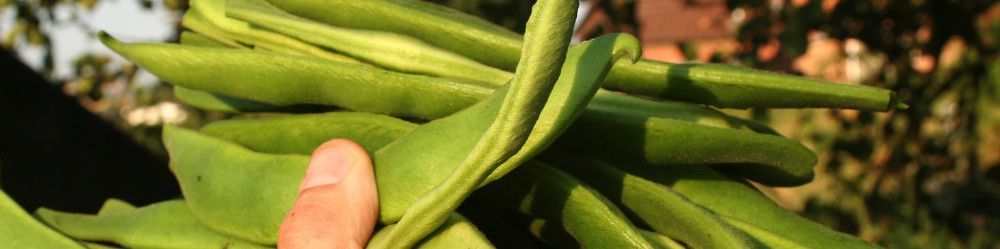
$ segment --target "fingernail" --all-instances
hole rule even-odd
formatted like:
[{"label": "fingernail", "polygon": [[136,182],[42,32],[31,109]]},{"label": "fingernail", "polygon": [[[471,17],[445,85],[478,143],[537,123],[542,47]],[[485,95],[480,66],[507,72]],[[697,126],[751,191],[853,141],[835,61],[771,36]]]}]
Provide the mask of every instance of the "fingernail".
[{"label": "fingernail", "polygon": [[356,158],[351,152],[350,148],[340,145],[335,142],[322,145],[314,154],[311,159],[304,179],[300,187],[300,192],[313,187],[336,184],[343,180],[350,172],[355,164]]}]

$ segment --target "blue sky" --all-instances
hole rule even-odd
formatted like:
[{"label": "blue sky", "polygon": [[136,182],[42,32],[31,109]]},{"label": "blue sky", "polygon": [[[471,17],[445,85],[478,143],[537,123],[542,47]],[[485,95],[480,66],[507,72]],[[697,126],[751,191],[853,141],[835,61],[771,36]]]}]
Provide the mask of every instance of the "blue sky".
[{"label": "blue sky", "polygon": [[[48,33],[53,44],[54,77],[58,79],[65,79],[73,76],[72,67],[72,61],[82,55],[88,53],[93,53],[110,55],[117,61],[124,61],[124,59],[116,55],[99,43],[96,37],[96,33],[103,30],[125,41],[165,41],[174,35],[173,27],[180,17],[165,8],[160,1],[155,1],[152,10],[145,10],[140,6],[139,1],[131,0],[102,0],[91,10],[73,7],[72,3],[62,3],[53,8],[55,18],[55,22],[42,21],[41,28]],[[42,65],[42,50],[37,47],[28,46],[21,43],[15,49],[23,61],[30,66],[37,69]],[[0,12],[0,34],[7,34],[13,26],[13,9],[9,7]],[[146,83],[156,80],[149,75],[140,75],[140,81]],[[75,13],[79,19],[74,21],[70,17]]]}]

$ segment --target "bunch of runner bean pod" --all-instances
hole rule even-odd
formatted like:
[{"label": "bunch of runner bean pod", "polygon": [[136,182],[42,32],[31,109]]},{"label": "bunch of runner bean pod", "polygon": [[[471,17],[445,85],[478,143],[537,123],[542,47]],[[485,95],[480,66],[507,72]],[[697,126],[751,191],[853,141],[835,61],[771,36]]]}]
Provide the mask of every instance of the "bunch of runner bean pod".
[{"label": "bunch of runner bean pod", "polygon": [[[723,65],[682,65],[640,60],[640,43],[628,34],[613,34],[569,46],[578,0],[539,0],[535,5],[523,37],[475,17],[416,0],[193,0],[184,17],[180,44],[123,43],[103,33],[100,39],[111,49],[172,84],[177,97],[188,104],[207,110],[238,113],[274,112],[287,114],[219,121],[197,129],[166,126],[162,135],[184,197],[139,208],[111,198],[96,216],[41,209],[36,214],[45,223],[77,241],[96,241],[137,248],[263,248],[275,246],[278,227],[294,201],[312,150],[332,137],[356,140],[374,159],[379,198],[379,227],[368,248],[491,248],[496,245],[608,248],[868,248],[877,246],[809,221],[779,207],[755,189],[748,181],[771,186],[795,186],[811,181],[816,156],[801,144],[784,138],[765,125],[727,115],[712,108],[789,108],[822,107],[882,111],[906,107],[889,91],[871,87],[837,84]],[[60,233],[38,233],[42,238],[59,237]],[[65,239],[49,239],[55,243],[73,244]]]}]

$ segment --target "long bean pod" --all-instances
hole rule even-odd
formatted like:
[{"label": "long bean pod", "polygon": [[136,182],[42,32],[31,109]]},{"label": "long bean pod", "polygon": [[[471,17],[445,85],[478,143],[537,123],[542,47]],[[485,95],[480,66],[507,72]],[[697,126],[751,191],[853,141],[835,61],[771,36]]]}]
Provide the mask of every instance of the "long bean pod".
[{"label": "long bean pod", "polygon": [[[209,92],[197,90],[180,86],[174,86],[173,92],[177,99],[187,104],[201,109],[220,112],[255,112],[278,111],[296,112],[303,110],[318,109],[316,108],[302,108],[302,106],[277,106],[252,100],[237,98]],[[223,48],[232,47],[223,42],[220,42],[201,34],[188,31],[183,31],[180,36],[180,44],[205,47]]]},{"label": "long bean pod", "polygon": [[774,248],[876,248],[879,247],[852,236],[835,231],[790,212],[777,205],[747,183],[734,180],[706,167],[681,167],[674,169],[657,168],[635,163],[612,162],[617,166],[643,178],[665,185],[696,203],[715,213],[724,220],[766,246]]},{"label": "long bean pod", "polygon": [[62,232],[77,239],[110,242],[130,248],[161,248],[165,249],[174,248],[180,249],[189,248],[253,248],[260,249],[268,247],[243,241],[216,233],[203,226],[190,212],[183,200],[170,200],[131,210],[124,208],[105,205],[99,215],[91,215],[60,212],[43,208],[37,211],[38,216],[48,224]]},{"label": "long bean pod", "polygon": [[742,233],[736,230],[714,214],[689,201],[684,197],[664,186],[625,172],[597,159],[583,155],[572,154],[553,148],[541,156],[541,160],[564,170],[588,183],[628,212],[633,214],[656,231],[680,240],[695,248],[756,248],[755,244]]},{"label": "long bean pod", "polygon": [[248,23],[230,18],[225,15],[226,0],[199,0],[191,2],[190,10],[185,13],[183,25],[200,33],[209,34],[225,39],[234,40],[255,46],[273,50],[280,50],[292,54],[309,55],[335,61],[348,62],[358,62],[350,57],[328,51],[310,44],[285,36],[253,27]]},{"label": "long bean pod", "polygon": [[[513,209],[530,216],[541,218],[546,223],[533,225],[532,233],[558,233],[565,231],[583,248],[654,248],[617,207],[595,190],[565,172],[536,161],[529,161],[525,166],[513,171],[507,176],[484,188],[476,194],[488,199],[500,208]],[[555,229],[560,231],[543,232],[545,229]]]},{"label": "long bean pod", "polygon": [[428,119],[438,118],[455,112],[471,105],[489,93],[490,89],[484,86],[458,83],[447,79],[397,73],[355,64],[338,62],[321,59],[253,51],[165,44],[123,44],[103,33],[100,38],[109,47],[165,80],[179,86],[282,106],[301,104],[333,105],[355,110],[364,110],[370,112]]},{"label": "long bean pod", "polygon": [[[704,64],[671,64],[644,60],[636,64],[618,63],[606,79],[606,87],[631,93],[668,99],[681,100],[724,107],[744,108],[751,107],[785,108],[794,107],[822,107],[849,108],[870,111],[887,111],[896,108],[906,108],[891,91],[872,87],[847,85],[759,71],[724,65]],[[517,64],[522,43],[522,37],[484,20],[430,3],[416,0],[372,0],[364,1],[342,0],[269,0],[273,4],[293,14],[343,27],[386,31],[404,34],[421,39],[436,46],[448,49],[498,68],[511,69]]]},{"label": "long bean pod", "polygon": [[295,16],[281,10],[262,0],[229,0],[226,9],[227,15],[304,41],[337,51],[368,62],[398,71],[477,81],[491,81],[506,82],[512,75],[505,71],[487,66],[452,52],[438,48],[411,37],[394,33],[378,31],[349,29],[336,27]]}]

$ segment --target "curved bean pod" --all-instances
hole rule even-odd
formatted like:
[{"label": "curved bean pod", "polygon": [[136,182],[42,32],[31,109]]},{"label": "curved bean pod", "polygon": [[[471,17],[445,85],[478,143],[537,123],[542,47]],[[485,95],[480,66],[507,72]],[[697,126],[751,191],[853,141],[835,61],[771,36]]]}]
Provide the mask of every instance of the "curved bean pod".
[{"label": "curved bean pod", "polygon": [[[273,111],[296,112],[302,110],[319,109],[299,106],[276,106],[256,101],[231,97],[219,94],[196,90],[180,86],[174,86],[173,92],[176,98],[187,104],[201,109],[220,112],[260,112]],[[225,48],[229,47],[225,43],[219,42],[201,34],[185,31],[180,34],[180,44],[205,47]]]},{"label": "curved bean pod", "polygon": [[394,33],[375,31],[340,28],[298,17],[287,13],[269,4],[263,0],[229,0],[226,9],[227,15],[301,40],[340,52],[377,65],[399,71],[475,81],[487,80],[502,83],[510,79],[512,75],[505,71],[487,66],[457,54],[432,46],[414,38]]},{"label": "curved bean pod", "polygon": [[770,185],[789,186],[805,184],[813,179],[813,166],[818,161],[811,151],[798,143],[778,136],[726,128],[707,126],[683,120],[683,114],[677,119],[648,113],[624,111],[613,108],[590,108],[588,115],[582,115],[576,124],[570,127],[560,139],[560,144],[569,148],[607,157],[629,160],[638,160],[659,166],[681,164],[714,164],[739,169],[740,173],[756,181]]},{"label": "curved bean pod", "polygon": [[615,163],[615,165],[629,172],[647,179],[667,186],[686,197],[691,201],[715,213],[724,220],[766,246],[777,248],[877,248],[879,247],[852,236],[835,231],[783,209],[748,184],[724,176],[706,167],[693,167],[659,168],[633,163]]},{"label": "curved bean pod", "polygon": [[736,230],[714,214],[697,205],[693,204],[684,197],[664,186],[625,172],[591,157],[563,152],[556,147],[541,155],[540,159],[565,171],[593,186],[603,194],[658,232],[680,240],[694,248],[756,248],[755,244],[744,235]]},{"label": "curved bean pod", "polygon": [[269,247],[254,244],[218,234],[205,227],[194,218],[183,200],[170,200],[131,210],[121,209],[125,206],[117,206],[106,202],[99,215],[90,215],[61,212],[42,208],[37,211],[38,216],[45,222],[58,230],[78,239],[111,242],[130,248],[161,248],[165,249],[174,248],[180,249],[189,248],[253,248],[260,249]]},{"label": "curved bean pod", "polygon": [[[643,60],[637,64],[620,63],[614,67],[606,80],[606,87],[631,93],[668,99],[682,100],[722,107],[746,108],[751,107],[785,108],[790,107],[825,107],[848,108],[870,111],[887,111],[896,108],[905,108],[891,91],[872,87],[847,85],[715,64],[672,64]],[[293,14],[343,27],[386,31],[404,34],[421,39],[436,46],[453,51],[498,68],[512,69],[518,62],[522,39],[509,31],[479,18],[427,2],[414,0],[372,0],[364,1],[342,0],[269,0],[275,5]]]},{"label": "curved bean pod", "polygon": [[103,33],[100,38],[107,46],[163,79],[175,85],[281,106],[303,104],[335,105],[350,109],[377,113],[428,119],[438,118],[472,105],[492,90],[483,86],[458,83],[448,80],[430,77],[397,73],[354,64],[297,56],[287,56],[263,52],[166,44],[123,44]]},{"label": "curved bean pod", "polygon": [[[532,232],[536,234],[568,232],[582,248],[654,248],[616,206],[595,190],[566,173],[545,164],[530,160],[525,166],[511,172],[506,176],[480,190],[477,198],[488,198],[490,202],[503,208],[517,210],[521,213],[541,218],[543,223],[533,223]],[[557,231],[542,232],[551,228]],[[549,226],[553,222],[559,226]],[[566,240],[557,238],[556,242]]]},{"label": "curved bean pod", "polygon": [[41,223],[26,212],[4,192],[0,190],[0,217],[4,217],[0,225],[0,247],[7,248],[66,248],[70,249],[75,248],[83,249],[84,247],[71,239],[64,236]]},{"label": "curved bean pod", "polygon": [[[488,248],[494,248],[487,238],[479,231],[477,227],[464,217],[457,213],[452,213],[443,224],[413,247],[419,249],[440,249],[463,248],[473,249]],[[372,236],[369,245],[387,243],[389,243],[384,241],[392,230],[396,228],[396,225],[387,225]]]},{"label": "curved bean pod", "polygon": [[891,90],[861,85],[851,85],[770,72],[743,67],[721,64],[674,64],[645,60],[635,64],[618,64],[606,80],[606,88],[654,97],[706,104],[726,108],[764,107],[769,108],[806,108],[811,107],[856,109],[866,111],[887,111],[907,108]]},{"label": "curved bean pod", "polygon": [[241,42],[270,50],[275,50],[290,54],[308,55],[341,62],[357,62],[357,60],[350,57],[330,52],[302,41],[268,31],[258,29],[245,22],[230,18],[225,15],[226,0],[200,0],[191,2],[190,9],[186,12],[182,25],[198,32]]},{"label": "curved bean pod", "polygon": [[164,143],[171,159],[170,167],[178,181],[192,215],[208,228],[220,233],[260,244],[273,245],[277,239],[277,231],[284,217],[288,212],[298,193],[298,186],[308,165],[309,157],[304,155],[283,155],[259,153],[249,150],[238,145],[182,128],[171,126],[165,126],[163,131]]},{"label": "curved bean pod", "polygon": [[344,0],[322,1],[298,0],[284,0],[276,1],[270,0],[272,4],[293,14],[328,23],[341,27],[395,32],[418,38],[436,46],[454,51],[491,66],[507,70],[514,70],[519,60],[522,44],[520,35],[476,17],[445,7],[420,1],[373,0],[365,1]]}]

